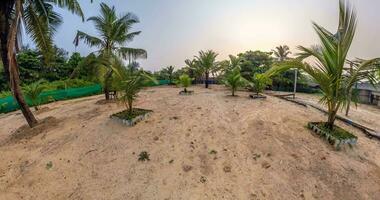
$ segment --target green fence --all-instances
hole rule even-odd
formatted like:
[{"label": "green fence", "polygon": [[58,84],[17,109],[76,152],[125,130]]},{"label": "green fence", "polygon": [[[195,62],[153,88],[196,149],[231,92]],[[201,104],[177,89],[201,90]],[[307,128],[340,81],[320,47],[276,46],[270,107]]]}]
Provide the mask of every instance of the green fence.
[{"label": "green fence", "polygon": [[[39,100],[40,104],[44,104],[56,101],[63,100],[71,99],[88,96],[99,94],[103,91],[101,85],[97,84],[97,85],[90,86],[78,88],[71,88],[63,90],[57,90],[42,92],[43,93],[39,96]],[[5,113],[13,111],[19,109],[19,105],[18,104],[13,97],[14,96],[9,96],[4,98],[0,98],[0,113]],[[153,86],[166,85],[170,83],[170,81],[168,80],[158,80],[158,84],[149,84],[146,86]],[[32,105],[31,101],[27,98],[26,99],[28,105],[32,106]]]},{"label": "green fence", "polygon": [[[92,85],[94,86],[90,86],[78,88],[71,88],[63,90],[58,90],[42,92],[42,93],[39,97],[39,102],[42,104],[50,103],[50,102],[62,100],[71,99],[99,94],[103,91],[101,85]],[[13,111],[18,109],[19,107],[18,103],[17,103],[13,97],[14,96],[10,96],[5,98],[0,99],[0,113],[5,113]],[[32,106],[32,105],[31,101],[27,98],[26,99],[28,105]]]}]

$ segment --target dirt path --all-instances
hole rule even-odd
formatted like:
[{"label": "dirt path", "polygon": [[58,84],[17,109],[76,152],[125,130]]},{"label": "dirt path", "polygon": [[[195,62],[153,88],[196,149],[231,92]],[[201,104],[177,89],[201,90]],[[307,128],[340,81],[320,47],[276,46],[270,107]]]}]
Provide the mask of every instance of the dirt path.
[{"label": "dirt path", "polygon": [[[123,109],[115,104],[98,105],[94,104],[104,96],[98,96],[49,104],[49,109],[37,115],[41,119],[52,115],[60,121],[57,127],[44,132],[28,140],[4,144],[0,148],[0,199],[176,199],[374,199],[380,196],[380,143],[366,138],[358,131],[339,123],[343,127],[355,133],[359,138],[359,144],[353,149],[347,148],[340,152],[335,151],[325,142],[311,134],[305,127],[307,121],[316,121],[326,119],[321,113],[270,96],[265,100],[250,100],[247,93],[239,92],[237,98],[226,96],[230,93],[219,86],[208,90],[198,87],[191,88],[196,91],[193,96],[178,96],[178,88],[163,87],[149,88],[142,92],[136,106],[154,110],[154,114],[131,129],[109,119],[109,115]],[[14,131],[25,122],[17,112],[0,116],[0,143],[7,140]],[[146,150],[150,155],[150,162],[137,162],[138,154]]]}]

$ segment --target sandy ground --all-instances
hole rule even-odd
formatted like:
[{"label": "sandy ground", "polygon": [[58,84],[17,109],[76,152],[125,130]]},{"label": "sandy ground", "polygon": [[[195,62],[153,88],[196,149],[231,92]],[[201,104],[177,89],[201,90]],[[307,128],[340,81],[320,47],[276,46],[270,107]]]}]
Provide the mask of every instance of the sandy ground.
[{"label": "sandy ground", "polygon": [[[212,90],[194,86],[195,95],[189,96],[178,96],[179,88],[164,87],[148,88],[142,92],[136,106],[140,108],[151,109],[155,112],[146,120],[133,127],[126,127],[110,119],[109,115],[124,109],[116,104],[99,105],[95,103],[104,96],[97,96],[49,104],[37,115],[40,120],[52,115],[55,119],[53,124],[34,137],[21,140],[11,139],[15,131],[25,123],[19,111],[0,116],[0,199],[160,199],[325,199],[378,199],[380,195],[380,142],[366,138],[362,133],[341,123],[337,123],[356,134],[359,138],[358,145],[351,149],[346,147],[341,151],[334,151],[328,143],[313,135],[305,126],[307,122],[324,120],[326,117],[318,111],[272,97],[262,100],[252,100],[247,97],[249,93],[239,92],[239,97],[226,96],[230,93],[221,87],[213,86]],[[146,150],[150,155],[150,161],[140,162],[137,155]],[[353,111],[351,116],[357,116],[372,111],[363,107],[364,112]],[[372,114],[376,119],[380,119],[378,111]]]}]

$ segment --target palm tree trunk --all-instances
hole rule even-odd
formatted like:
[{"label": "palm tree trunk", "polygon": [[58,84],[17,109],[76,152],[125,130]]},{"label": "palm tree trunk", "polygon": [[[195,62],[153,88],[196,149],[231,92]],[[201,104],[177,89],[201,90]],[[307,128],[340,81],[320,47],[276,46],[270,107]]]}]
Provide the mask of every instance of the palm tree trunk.
[{"label": "palm tree trunk", "polygon": [[4,75],[3,75],[6,82],[9,83],[9,66],[8,61],[7,38],[9,34],[9,25],[10,27],[9,21],[12,8],[14,4],[14,0],[1,0],[3,1],[0,5],[0,47],[1,57],[4,69]]},{"label": "palm tree trunk", "polygon": [[337,113],[338,111],[339,105],[335,105],[335,107],[333,104],[329,106],[328,114],[328,118],[327,127],[328,128],[331,130],[333,130],[334,125],[336,118]]},{"label": "palm tree trunk", "polygon": [[232,92],[232,96],[235,96],[235,89],[233,87]]},{"label": "palm tree trunk", "polygon": [[114,72],[110,69],[107,73],[105,77],[104,92],[106,101],[107,100],[111,99],[110,98],[109,92],[111,83],[109,82],[111,82],[111,78],[113,73]]},{"label": "palm tree trunk", "polygon": [[209,74],[207,71],[205,74],[205,88],[208,88],[209,86],[208,79],[209,81]]},{"label": "palm tree trunk", "polygon": [[349,92],[348,96],[349,94],[348,99],[348,104],[347,104],[345,116],[348,116],[350,108],[351,101],[352,95],[352,88],[351,90],[350,88]]},{"label": "palm tree trunk", "polygon": [[16,50],[16,37],[18,25],[20,21],[21,9],[22,3],[21,5],[21,0],[16,0],[15,13],[15,18],[12,23],[9,30],[9,34],[7,40],[7,49],[8,51],[7,58],[9,65],[9,70],[10,84],[12,92],[14,97],[18,103],[23,114],[30,127],[35,127],[38,123],[26,102],[22,93],[20,85],[19,71],[18,70],[16,56],[15,52]]}]

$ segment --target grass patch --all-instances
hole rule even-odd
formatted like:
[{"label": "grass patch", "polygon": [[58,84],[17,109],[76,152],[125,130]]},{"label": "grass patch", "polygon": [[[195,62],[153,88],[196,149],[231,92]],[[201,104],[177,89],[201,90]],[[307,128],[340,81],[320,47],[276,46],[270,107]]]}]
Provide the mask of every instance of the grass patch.
[{"label": "grass patch", "polygon": [[126,110],[118,113],[113,114],[112,116],[113,116],[117,117],[121,119],[131,120],[139,116],[144,115],[153,111],[149,110],[141,109],[138,108],[134,108],[131,113]]},{"label": "grass patch", "polygon": [[348,139],[353,139],[353,138],[357,139],[357,136],[356,136],[349,132],[345,130],[344,129],[334,125],[333,130],[328,129],[327,127],[327,123],[323,122],[322,122],[315,123],[315,125],[322,130],[328,132],[337,139],[343,140]]}]

